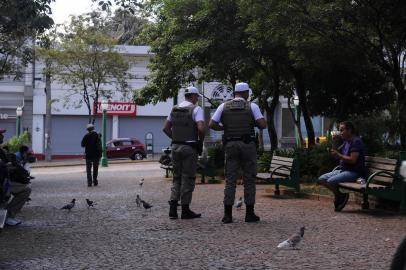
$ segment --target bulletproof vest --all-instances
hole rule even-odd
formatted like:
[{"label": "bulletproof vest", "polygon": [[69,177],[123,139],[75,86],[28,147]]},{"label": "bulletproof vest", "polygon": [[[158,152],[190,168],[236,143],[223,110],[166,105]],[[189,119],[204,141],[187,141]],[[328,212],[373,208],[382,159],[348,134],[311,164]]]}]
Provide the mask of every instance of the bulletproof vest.
[{"label": "bulletproof vest", "polygon": [[224,129],[224,135],[226,138],[231,137],[248,136],[246,135],[255,136],[255,129],[254,131],[255,121],[251,110],[251,106],[250,102],[243,100],[235,99],[225,103],[221,119]]},{"label": "bulletproof vest", "polygon": [[193,110],[197,107],[193,105],[191,106],[183,107],[175,106],[172,110],[171,114],[172,132],[172,140],[177,142],[194,141],[198,141],[198,137],[197,126],[196,122],[193,119]]}]

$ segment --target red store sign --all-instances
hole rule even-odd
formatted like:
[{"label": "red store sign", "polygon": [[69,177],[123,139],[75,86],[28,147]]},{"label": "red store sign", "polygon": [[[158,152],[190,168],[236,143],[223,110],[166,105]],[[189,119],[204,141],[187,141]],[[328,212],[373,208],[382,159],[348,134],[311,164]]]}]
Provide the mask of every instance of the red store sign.
[{"label": "red store sign", "polygon": [[[134,103],[116,102],[109,102],[108,107],[107,112],[106,110],[107,115],[127,116],[136,116],[136,106]],[[96,115],[102,115],[101,102],[98,102],[97,105]]]}]

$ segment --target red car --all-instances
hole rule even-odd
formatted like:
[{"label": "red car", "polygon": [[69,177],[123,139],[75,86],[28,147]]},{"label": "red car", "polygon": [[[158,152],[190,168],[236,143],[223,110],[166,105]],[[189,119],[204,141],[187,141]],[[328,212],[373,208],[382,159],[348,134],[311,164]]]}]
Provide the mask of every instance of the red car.
[{"label": "red car", "polygon": [[139,141],[138,139],[134,138],[119,138],[108,141],[106,145],[107,158],[129,158],[133,160],[141,160],[146,157],[145,148],[144,144]]}]

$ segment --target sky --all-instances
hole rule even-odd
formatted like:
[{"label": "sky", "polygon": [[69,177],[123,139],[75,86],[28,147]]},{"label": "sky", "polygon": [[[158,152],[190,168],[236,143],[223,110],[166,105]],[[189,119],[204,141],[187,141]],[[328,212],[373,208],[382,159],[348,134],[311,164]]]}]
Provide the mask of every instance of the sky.
[{"label": "sky", "polygon": [[61,24],[65,22],[69,22],[70,20],[69,15],[78,15],[89,12],[93,9],[97,8],[97,2],[93,4],[91,0],[54,0],[56,1],[51,3],[52,14],[51,16],[56,24]]}]

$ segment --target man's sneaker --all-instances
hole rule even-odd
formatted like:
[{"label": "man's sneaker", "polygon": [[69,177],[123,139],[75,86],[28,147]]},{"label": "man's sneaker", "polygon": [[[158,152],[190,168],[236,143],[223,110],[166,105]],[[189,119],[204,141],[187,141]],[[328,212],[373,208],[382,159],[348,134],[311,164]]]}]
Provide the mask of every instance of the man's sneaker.
[{"label": "man's sneaker", "polygon": [[6,225],[11,226],[15,226],[21,224],[21,221],[17,219],[9,217],[8,217],[5,222]]},{"label": "man's sneaker", "polygon": [[339,195],[341,196],[337,198],[337,204],[335,206],[335,210],[336,212],[340,212],[346,205],[349,199],[349,193],[345,193],[341,195]]}]

